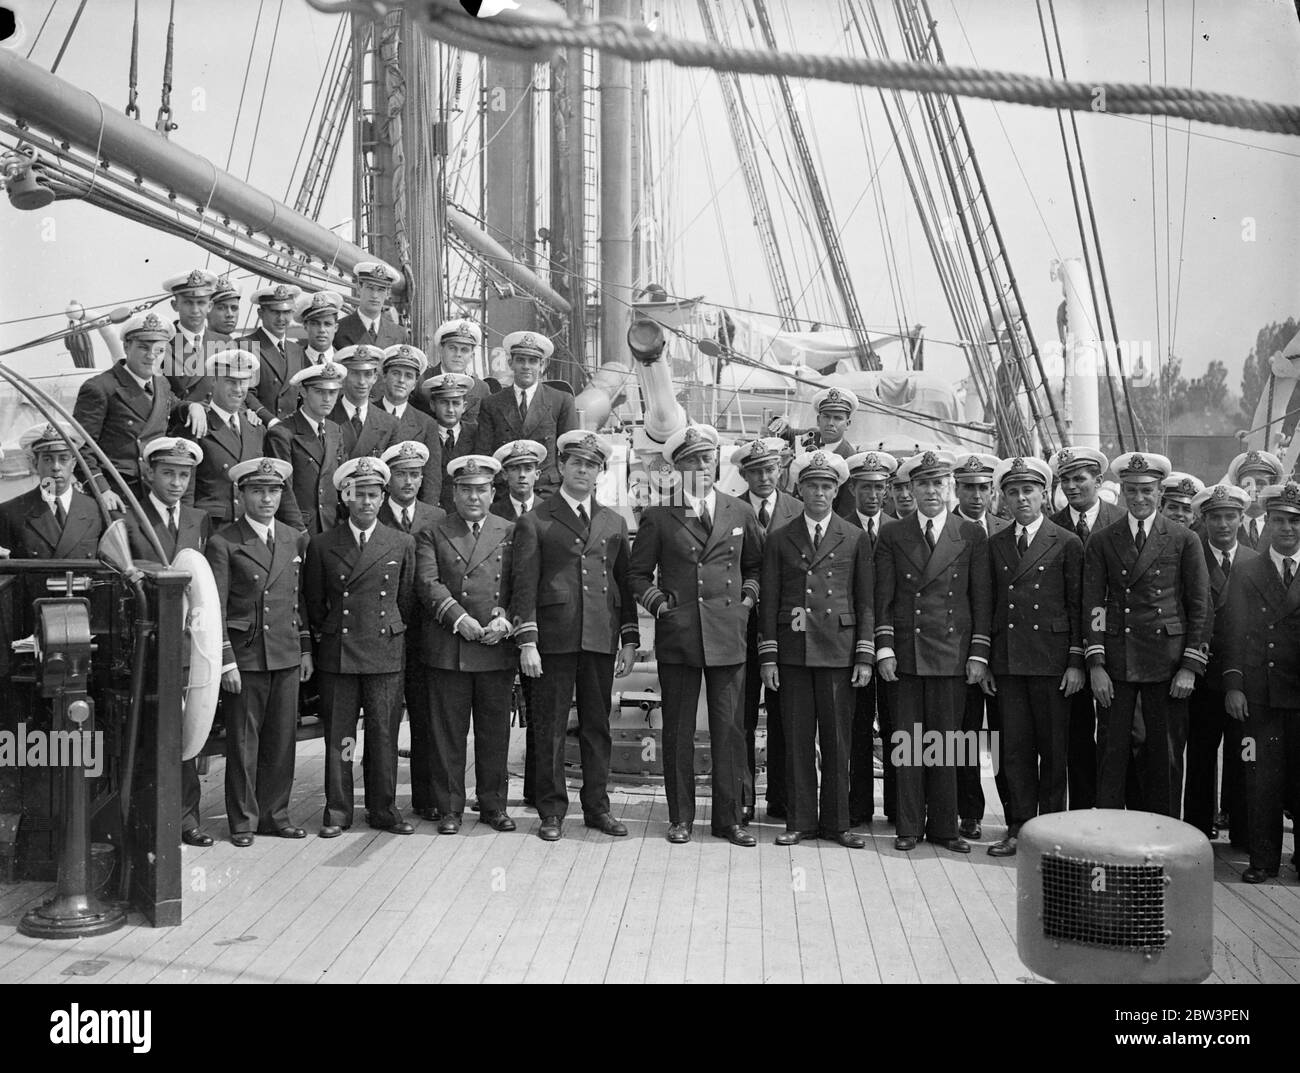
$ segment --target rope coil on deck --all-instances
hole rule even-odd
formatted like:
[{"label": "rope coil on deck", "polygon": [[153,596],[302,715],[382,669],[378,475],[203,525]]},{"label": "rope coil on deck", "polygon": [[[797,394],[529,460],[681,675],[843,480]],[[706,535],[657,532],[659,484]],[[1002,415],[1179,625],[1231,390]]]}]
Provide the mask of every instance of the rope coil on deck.
[{"label": "rope coil on deck", "polygon": [[[935,92],[1047,108],[1103,113],[1168,116],[1222,126],[1293,135],[1300,134],[1300,107],[1182,87],[1128,83],[1084,83],[966,67],[920,64],[890,59],[752,50],[666,36],[627,20],[559,21],[548,25],[508,23],[502,18],[476,19],[456,9],[426,2],[418,6],[417,18],[426,31],[453,44],[484,52],[504,49],[544,51],[556,47],[582,47],[605,51],[638,62],[665,60],[678,65],[758,75],[778,75],[916,92]],[[322,11],[334,7],[319,0],[308,0]]]}]

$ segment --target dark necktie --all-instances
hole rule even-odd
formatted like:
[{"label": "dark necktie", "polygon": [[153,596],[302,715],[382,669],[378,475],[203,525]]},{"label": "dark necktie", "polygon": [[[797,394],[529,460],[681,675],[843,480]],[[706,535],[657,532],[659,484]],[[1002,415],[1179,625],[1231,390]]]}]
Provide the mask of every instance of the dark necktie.
[{"label": "dark necktie", "polygon": [[1250,522],[1249,532],[1250,536],[1250,543],[1253,550],[1257,549],[1259,536],[1257,519],[1252,518]]},{"label": "dark necktie", "polygon": [[61,530],[65,527],[67,515],[61,498],[55,500],[54,511],[54,515],[57,526]]},{"label": "dark necktie", "polygon": [[876,537],[874,522],[874,517],[868,518],[866,531],[870,542],[870,546],[874,549]]},{"label": "dark necktie", "polygon": [[698,513],[700,521],[706,533],[711,533],[712,525],[712,520],[711,515],[704,501],[700,501]]},{"label": "dark necktie", "polygon": [[366,330],[366,341],[370,343],[375,343],[377,340],[377,320],[374,325],[367,325]]},{"label": "dark necktie", "polygon": [[143,391],[148,397],[153,398],[154,392],[152,380],[148,380],[143,386]]},{"label": "dark necktie", "polygon": [[412,522],[410,511],[409,507],[402,507],[401,522],[403,530],[410,533]]},{"label": "dark necktie", "polygon": [[318,441],[323,452],[325,445],[325,431],[323,423],[317,427],[317,435]]},{"label": "dark necktie", "polygon": [[589,516],[584,504],[579,504],[577,510],[577,516],[584,531],[585,532],[589,530],[590,522]]},{"label": "dark necktie", "polygon": [[[273,551],[273,545],[274,541],[273,534],[273,523],[267,526],[264,542],[268,549]],[[364,544],[364,534],[361,542]]]},{"label": "dark necktie", "polygon": [[1090,530],[1086,520],[1085,515],[1081,513],[1075,528],[1075,532],[1082,542],[1086,542],[1090,534]]},{"label": "dark necktie", "polygon": [[1221,570],[1226,581],[1230,575],[1231,565],[1231,558],[1225,553],[1223,553],[1221,559]]},{"label": "dark necktie", "polygon": [[925,529],[925,540],[930,551],[933,552],[936,544],[933,527],[933,519],[927,519]]},{"label": "dark necktie", "polygon": [[350,425],[359,439],[362,432],[363,424],[361,413],[359,409],[355,409],[350,419]]},{"label": "dark necktie", "polygon": [[766,498],[761,503],[758,515],[758,521],[765,530],[768,526],[770,521],[770,513],[768,509],[768,504]]},{"label": "dark necktie", "polygon": [[367,535],[366,531],[359,531],[358,538],[358,545],[360,550],[364,550],[367,540]]},{"label": "dark necktie", "polygon": [[168,532],[172,541],[175,542],[178,536],[178,527],[176,514],[177,508],[173,505],[168,512]]},{"label": "dark necktie", "polygon": [[518,411],[521,424],[526,420],[528,405],[526,392],[519,393]]},{"label": "dark necktie", "polygon": [[1017,554],[1022,557],[1026,554],[1028,547],[1027,529],[1022,526],[1016,542]]},{"label": "dark necktie", "polygon": [[1137,530],[1134,539],[1135,546],[1140,554],[1145,544],[1146,536],[1144,529],[1144,520],[1139,520]]},{"label": "dark necktie", "polygon": [[238,414],[232,414],[229,421],[229,427],[232,431],[242,447],[242,432]]},{"label": "dark necktie", "polygon": [[1292,558],[1286,557],[1284,560],[1284,574],[1283,579],[1284,587],[1289,590],[1291,586],[1294,576],[1294,566]]},{"label": "dark necktie", "polygon": [[814,527],[812,543],[813,548],[815,551],[818,547],[822,538],[822,527],[819,521]]},{"label": "dark necktie", "polygon": [[472,524],[471,529],[474,541],[477,542],[481,528],[481,522],[476,521]]},{"label": "dark necktie", "polygon": [[455,447],[455,431],[449,431],[445,433],[443,441],[444,447],[447,451],[454,451]]}]

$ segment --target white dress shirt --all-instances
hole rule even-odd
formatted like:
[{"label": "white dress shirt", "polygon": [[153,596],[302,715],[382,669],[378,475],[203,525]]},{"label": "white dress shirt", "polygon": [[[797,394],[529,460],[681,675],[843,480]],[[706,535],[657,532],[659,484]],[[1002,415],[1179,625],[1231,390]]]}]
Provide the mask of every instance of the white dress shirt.
[{"label": "white dress shirt", "polygon": [[1026,535],[1027,542],[1031,545],[1044,521],[1044,518],[1040,513],[1031,524],[1027,526],[1023,526],[1018,523],[1013,523],[1015,531],[1014,541],[1018,542],[1022,532]]},{"label": "white dress shirt", "polygon": [[1279,578],[1285,578],[1284,564],[1289,561],[1292,567],[1293,578],[1300,574],[1300,551],[1290,556],[1284,556],[1274,548],[1270,547],[1270,555],[1278,574]]},{"label": "white dress shirt", "polygon": [[168,505],[164,503],[156,496],[154,492],[150,491],[148,497],[158,515],[162,520],[165,527],[173,519],[177,528],[179,528],[179,503],[174,505]]},{"label": "white dress shirt", "polygon": [[821,538],[825,538],[831,521],[831,512],[819,519],[813,519],[810,515],[805,512],[803,516],[806,526],[810,544],[816,547],[815,530],[820,527]]},{"label": "white dress shirt", "polygon": [[866,515],[858,511],[857,515],[864,531],[874,538],[878,538],[880,532],[881,520],[882,514],[872,515]]},{"label": "white dress shirt", "polygon": [[582,500],[577,500],[572,497],[561,487],[560,494],[562,498],[574,513],[577,517],[579,505],[585,510],[589,521],[592,518],[591,501],[590,495]]},{"label": "white dress shirt", "polygon": [[1239,547],[1239,543],[1235,539],[1233,543],[1226,551],[1217,548],[1212,544],[1209,545],[1213,557],[1216,563],[1222,568],[1223,564],[1223,560],[1226,556],[1228,562],[1229,570],[1235,563],[1235,557]]},{"label": "white dress shirt", "polygon": [[373,523],[368,529],[364,530],[359,529],[351,519],[349,519],[349,526],[355,542],[360,546],[361,540],[361,535],[364,531],[367,542],[374,537],[378,522]]},{"label": "white dress shirt", "polygon": [[713,488],[702,500],[692,496],[688,493],[682,492],[689,506],[695,511],[697,518],[702,520],[701,505],[707,508],[710,519],[716,521],[716,492]]},{"label": "white dress shirt", "polygon": [[264,543],[274,543],[274,521],[268,524],[264,524],[253,519],[245,514],[245,519],[259,539]]},{"label": "white dress shirt", "polygon": [[[525,501],[520,501],[511,496],[510,502],[515,511],[517,517],[531,510],[535,502],[535,496],[531,497]],[[590,511],[588,511],[588,516],[590,519]]]},{"label": "white dress shirt", "polygon": [[530,412],[535,397],[538,385],[535,383],[527,389],[517,387],[514,389],[516,406],[517,408],[520,402],[520,397],[522,396]]},{"label": "white dress shirt", "polygon": [[382,405],[386,411],[400,420],[403,417],[408,405],[408,401],[404,401],[397,403],[385,398]]},{"label": "white dress shirt", "polygon": [[1090,533],[1095,530],[1099,519],[1101,502],[1098,498],[1089,509],[1081,514],[1071,506],[1069,510],[1073,528],[1077,528],[1080,517],[1084,519]]},{"label": "white dress shirt", "polygon": [[364,424],[367,414],[367,406],[357,406],[345,398],[341,399],[343,408],[349,422],[350,422],[354,415],[358,416],[360,422]]},{"label": "white dress shirt", "polygon": [[756,515],[758,515],[763,505],[767,504],[768,518],[769,525],[774,516],[777,499],[775,490],[772,494],[765,498],[757,496],[752,493],[748,493],[748,499]]},{"label": "white dress shirt", "polygon": [[[1156,515],[1154,513],[1141,521],[1145,538],[1150,537]],[[1129,513],[1127,519],[1131,538],[1136,540],[1137,529],[1139,521],[1135,516]]]}]

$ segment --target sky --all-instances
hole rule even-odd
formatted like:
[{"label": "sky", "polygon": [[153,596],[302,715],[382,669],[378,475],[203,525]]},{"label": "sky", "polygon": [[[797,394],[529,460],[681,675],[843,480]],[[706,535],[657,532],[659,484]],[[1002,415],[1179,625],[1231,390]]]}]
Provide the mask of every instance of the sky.
[{"label": "sky", "polygon": [[[1193,376],[1215,358],[1226,361],[1233,387],[1259,327],[1300,313],[1299,262],[1292,251],[1300,232],[1300,139],[1195,124],[1104,115],[1080,114],[1079,123],[1122,337],[1176,353]],[[297,0],[225,0],[220,4],[182,4],[176,40],[173,139],[269,191],[285,197],[337,20]],[[1294,62],[1300,30],[1292,0],[1209,0],[1058,2],[1068,74],[1074,81],[1166,82],[1281,102],[1300,102],[1300,66]],[[928,367],[959,379],[965,372],[933,267],[873,96],[844,86],[794,81],[867,324],[895,326],[900,302],[908,322],[926,326]],[[650,79],[650,109],[661,113],[664,190],[673,219],[668,290],[760,309],[775,307],[713,75],[658,66]],[[0,347],[62,325],[62,318],[8,322],[61,312],[70,299],[106,306],[158,292],[162,279],[208,261],[201,250],[80,204],[60,203],[38,213],[0,208]],[[1054,111],[964,99],[963,108],[1039,343],[1053,335],[1061,288],[1049,278],[1051,261],[1080,252]],[[949,63],[1043,75],[1045,63],[1033,0],[931,0]],[[132,0],[98,0],[88,5],[58,74],[119,109],[126,103]],[[778,35],[802,51],[845,53],[842,0],[769,1]],[[157,112],[167,17],[167,0],[141,0],[140,98],[145,124]],[[649,14],[667,32],[701,36],[695,3],[646,0]],[[77,5],[59,0],[31,58],[49,68]],[[769,193],[794,250],[811,250],[781,178],[769,175]],[[745,78],[747,100],[764,130],[785,123],[771,90]],[[48,8],[47,0],[15,0],[26,38],[13,44],[25,55]],[[345,222],[352,212],[344,181],[334,182],[320,219],[327,227]],[[861,116],[867,117],[880,165],[873,187]],[[890,281],[881,226],[891,235],[899,276]],[[48,368],[51,350],[18,361],[18,368]],[[819,253],[791,253],[791,264],[805,269]],[[775,136],[763,151],[780,163],[784,152]],[[813,304],[807,316],[840,317]],[[881,2],[877,12],[890,25],[892,6]]]}]

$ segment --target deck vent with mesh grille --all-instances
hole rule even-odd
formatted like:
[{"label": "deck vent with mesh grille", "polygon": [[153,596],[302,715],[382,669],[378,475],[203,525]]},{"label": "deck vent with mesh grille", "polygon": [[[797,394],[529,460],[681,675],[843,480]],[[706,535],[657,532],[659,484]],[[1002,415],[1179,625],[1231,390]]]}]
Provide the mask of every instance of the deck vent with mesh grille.
[{"label": "deck vent with mesh grille", "polygon": [[1128,865],[1057,856],[1044,856],[1042,860],[1043,933],[1048,938],[1113,949],[1142,951],[1164,948],[1166,939],[1164,897],[1165,875],[1163,866]]}]

